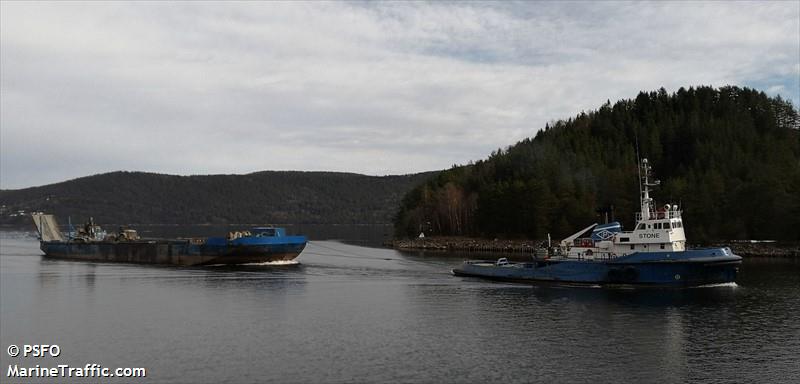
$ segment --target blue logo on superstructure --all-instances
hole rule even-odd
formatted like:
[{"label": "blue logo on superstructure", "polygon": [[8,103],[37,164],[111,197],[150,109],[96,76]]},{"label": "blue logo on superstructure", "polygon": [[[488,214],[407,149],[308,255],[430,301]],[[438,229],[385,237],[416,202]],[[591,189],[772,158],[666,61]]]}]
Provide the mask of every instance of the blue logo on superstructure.
[{"label": "blue logo on superstructure", "polygon": [[595,241],[599,241],[612,239],[616,233],[621,232],[622,227],[620,223],[616,222],[610,222],[612,223],[603,224],[596,226],[592,232],[591,237]]},{"label": "blue logo on superstructure", "polygon": [[615,234],[607,230],[603,230],[592,234],[594,235],[600,239],[603,240],[607,240],[613,237],[614,235]]}]

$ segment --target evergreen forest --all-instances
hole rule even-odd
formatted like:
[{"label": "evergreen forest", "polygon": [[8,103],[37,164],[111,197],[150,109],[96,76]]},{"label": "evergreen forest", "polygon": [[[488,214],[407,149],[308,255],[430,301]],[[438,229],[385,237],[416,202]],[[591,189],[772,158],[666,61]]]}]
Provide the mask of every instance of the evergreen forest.
[{"label": "evergreen forest", "polygon": [[718,88],[699,86],[668,93],[663,89],[641,93],[634,99],[607,102],[594,111],[583,112],[572,118],[547,124],[532,137],[494,152],[486,159],[444,171],[405,194],[395,219],[395,231],[397,236],[442,235],[543,239],[549,234],[558,240],[607,217],[621,222],[626,229],[632,229],[635,212],[639,209],[637,157],[648,158],[655,175],[662,183],[653,194],[658,204],[673,203],[681,207],[689,241],[693,243],[733,239],[800,240],[800,121],[797,110],[791,102],[752,89],[729,86]]}]

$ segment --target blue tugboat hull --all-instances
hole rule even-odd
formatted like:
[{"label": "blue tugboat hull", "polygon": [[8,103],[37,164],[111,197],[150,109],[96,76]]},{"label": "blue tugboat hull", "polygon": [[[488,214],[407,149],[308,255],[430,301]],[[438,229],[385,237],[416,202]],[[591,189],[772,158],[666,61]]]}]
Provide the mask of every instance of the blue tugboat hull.
[{"label": "blue tugboat hull", "polygon": [[454,274],[460,276],[471,276],[497,280],[528,283],[545,282],[568,284],[607,285],[631,285],[654,286],[685,287],[734,282],[742,259],[727,248],[710,248],[708,249],[697,249],[679,252],[659,252],[635,253],[609,260],[547,259],[532,262],[501,264],[489,261],[470,261],[453,270]]}]

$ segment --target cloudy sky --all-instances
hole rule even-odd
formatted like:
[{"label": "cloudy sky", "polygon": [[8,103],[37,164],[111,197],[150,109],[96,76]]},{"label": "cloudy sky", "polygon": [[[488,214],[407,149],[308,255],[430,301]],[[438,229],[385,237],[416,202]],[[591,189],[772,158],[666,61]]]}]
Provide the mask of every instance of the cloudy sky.
[{"label": "cloudy sky", "polygon": [[593,3],[589,2],[459,3],[325,3],[224,3],[197,2],[29,3],[2,1],[0,13],[0,189],[20,188],[116,170],[146,171],[176,174],[245,173],[262,170],[329,170],[381,175],[434,170],[486,157],[491,151],[533,135],[548,122],[596,108],[607,100],[635,97],[640,90],[699,85],[743,85],[800,101],[800,2],[713,2]]}]

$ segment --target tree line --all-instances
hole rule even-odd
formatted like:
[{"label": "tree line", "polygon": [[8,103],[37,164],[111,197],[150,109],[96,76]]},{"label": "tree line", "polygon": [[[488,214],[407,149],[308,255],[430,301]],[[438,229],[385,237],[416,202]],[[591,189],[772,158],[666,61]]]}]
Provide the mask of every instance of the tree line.
[{"label": "tree line", "polygon": [[428,234],[520,238],[565,237],[590,224],[602,220],[600,212],[610,212],[627,228],[632,228],[634,213],[639,209],[637,157],[647,157],[662,185],[653,194],[660,203],[677,203],[683,209],[688,239],[693,242],[729,239],[763,239],[800,240],[800,119],[792,102],[751,89],[729,86],[720,88],[700,87],[682,88],[671,94],[662,89],[652,92],[640,92],[636,98],[604,103],[599,109],[548,124],[533,137],[494,152],[486,159],[444,171],[404,195],[394,220],[396,236],[414,236],[422,231]]}]

